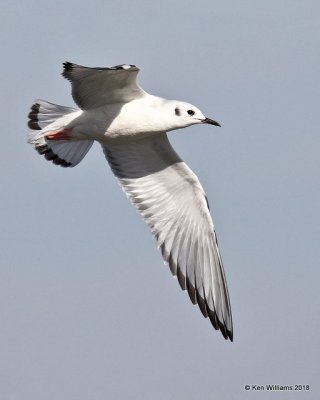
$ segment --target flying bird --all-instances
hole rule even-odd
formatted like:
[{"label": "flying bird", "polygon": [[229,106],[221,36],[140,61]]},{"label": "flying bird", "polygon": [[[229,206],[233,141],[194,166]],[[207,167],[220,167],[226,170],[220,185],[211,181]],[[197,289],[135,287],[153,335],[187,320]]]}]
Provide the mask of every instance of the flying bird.
[{"label": "flying bird", "polygon": [[71,82],[72,96],[78,108],[72,108],[58,105],[42,100],[36,100],[28,116],[28,125],[31,130],[28,136],[28,142],[42,155],[48,160],[63,167],[74,167],[83,159],[95,140],[101,144],[106,158],[112,170],[130,201],[140,213],[150,228],[164,259],[183,290],[187,290],[192,303],[198,305],[203,315],[209,318],[214,328],[220,330],[225,339],[233,340],[233,331],[231,310],[226,278],[206,195],[197,177],[172,148],[167,136],[167,132],[197,124],[207,124],[219,126],[218,122],[204,116],[198,108],[186,102],[166,99],[149,94],[142,89],[135,80],[139,70],[135,65],[120,65],[104,68],[89,68],[65,61],[62,75]]}]

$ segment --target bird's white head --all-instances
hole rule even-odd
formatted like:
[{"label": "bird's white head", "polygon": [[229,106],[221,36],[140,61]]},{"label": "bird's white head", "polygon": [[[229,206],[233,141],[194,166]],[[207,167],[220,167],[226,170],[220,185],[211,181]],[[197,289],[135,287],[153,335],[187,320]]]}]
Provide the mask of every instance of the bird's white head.
[{"label": "bird's white head", "polygon": [[[196,107],[191,104],[185,102],[165,99],[150,95],[127,103],[122,106],[120,114],[113,121],[112,128],[117,134],[134,134],[169,131],[186,127],[197,124],[208,124],[220,126],[218,122],[204,116],[202,112]],[[109,127],[109,133],[111,131]]]},{"label": "bird's white head", "polygon": [[221,125],[217,122],[204,116],[203,114],[198,108],[191,104],[185,102],[175,101],[170,101],[169,105],[173,123],[175,127],[171,129],[177,129],[182,128],[196,124],[209,124],[219,126]]}]

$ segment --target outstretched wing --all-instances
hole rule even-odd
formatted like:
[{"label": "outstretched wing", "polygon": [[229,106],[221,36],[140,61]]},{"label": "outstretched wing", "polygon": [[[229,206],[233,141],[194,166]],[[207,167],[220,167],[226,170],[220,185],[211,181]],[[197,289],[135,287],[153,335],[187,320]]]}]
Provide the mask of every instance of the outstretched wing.
[{"label": "outstretched wing", "polygon": [[96,108],[107,104],[128,102],[144,95],[146,93],[136,84],[136,79],[139,69],[133,65],[121,65],[104,68],[89,68],[65,61],[62,75],[71,82],[72,88],[72,95],[75,102],[80,108],[86,110]]},{"label": "outstretched wing", "polygon": [[169,265],[173,275],[176,275],[182,289],[188,291],[191,301],[198,304],[204,316],[209,317],[215,329],[220,329],[226,339],[233,339],[232,317],[226,280],[222,262],[219,252],[216,237],[205,194],[196,176],[191,170],[179,157],[170,145],[166,133],[155,135],[139,139],[135,138],[119,141],[111,141],[103,146],[106,157],[112,169],[130,200],[146,221],[156,239],[164,259]]}]

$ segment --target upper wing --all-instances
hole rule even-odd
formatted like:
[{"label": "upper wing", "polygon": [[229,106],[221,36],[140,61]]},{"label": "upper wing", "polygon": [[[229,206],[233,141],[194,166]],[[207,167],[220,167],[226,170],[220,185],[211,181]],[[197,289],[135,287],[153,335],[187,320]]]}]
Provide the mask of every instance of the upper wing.
[{"label": "upper wing", "polygon": [[114,173],[117,177],[128,197],[144,218],[151,229],[162,252],[164,260],[168,263],[173,274],[177,276],[180,285],[183,290],[187,289],[192,302],[198,304],[204,316],[209,317],[215,329],[220,329],[226,339],[233,339],[232,317],[227,286],[222,262],[219,252],[216,237],[205,194],[196,176],[174,151],[169,142],[166,133],[162,133],[156,136],[151,136],[141,139],[129,139],[125,141],[113,141],[103,146],[106,157]]},{"label": "upper wing", "polygon": [[72,95],[75,102],[81,109],[90,109],[99,107],[108,104],[121,102],[127,102],[144,95],[146,93],[136,84],[136,77],[139,70],[135,65],[122,65],[106,68],[89,68],[65,61],[62,75],[71,82],[72,88]]}]

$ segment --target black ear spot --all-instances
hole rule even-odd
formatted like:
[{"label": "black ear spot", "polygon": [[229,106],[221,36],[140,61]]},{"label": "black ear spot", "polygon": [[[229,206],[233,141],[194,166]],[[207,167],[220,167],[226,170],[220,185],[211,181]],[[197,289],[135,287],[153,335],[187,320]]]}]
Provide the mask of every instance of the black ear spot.
[{"label": "black ear spot", "polygon": [[180,110],[177,106],[175,109],[175,115],[180,116],[181,114]]}]

